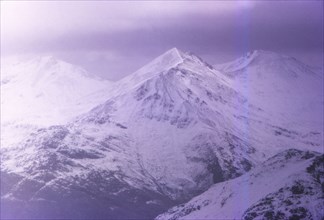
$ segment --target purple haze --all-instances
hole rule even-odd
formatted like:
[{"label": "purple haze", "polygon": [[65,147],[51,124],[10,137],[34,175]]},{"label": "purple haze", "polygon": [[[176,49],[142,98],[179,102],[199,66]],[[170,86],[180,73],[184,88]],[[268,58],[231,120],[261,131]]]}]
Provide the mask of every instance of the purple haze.
[{"label": "purple haze", "polygon": [[224,2],[220,1],[210,2],[116,2],[105,1],[89,2],[56,1],[50,2],[24,2],[18,1],[13,3],[7,2],[1,2],[1,57],[7,57],[17,55],[33,55],[52,54],[60,58],[85,67],[90,71],[110,79],[118,79],[134,71],[156,56],[173,47],[199,54],[211,64],[222,63],[233,59],[251,50],[258,49],[269,50],[294,56],[311,65],[321,66],[323,58],[323,2],[319,1],[261,2],[254,1]]}]

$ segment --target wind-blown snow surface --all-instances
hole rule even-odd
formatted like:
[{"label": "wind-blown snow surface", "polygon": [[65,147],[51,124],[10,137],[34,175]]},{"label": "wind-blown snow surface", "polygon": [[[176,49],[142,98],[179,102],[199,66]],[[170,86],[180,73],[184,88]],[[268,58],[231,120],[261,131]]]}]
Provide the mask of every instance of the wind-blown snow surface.
[{"label": "wind-blown snow surface", "polygon": [[240,219],[250,220],[255,219],[324,219],[324,208],[323,188],[324,184],[324,157],[314,152],[305,152],[291,149],[274,156],[244,175],[235,179],[216,184],[202,194],[194,198],[187,203],[174,207],[164,214],[158,216],[156,219]]},{"label": "wind-blown snow surface", "polygon": [[213,184],[240,176],[259,164],[268,157],[292,146],[302,149],[322,150],[321,132],[315,129],[297,130],[279,125],[270,113],[249,102],[247,98],[236,90],[231,79],[194,55],[173,48],[141,69],[111,86],[86,95],[86,100],[100,100],[95,97],[104,97],[105,101],[75,118],[64,124],[36,129],[17,143],[8,143],[1,147],[2,177],[1,204],[6,212],[1,213],[3,217],[30,218],[117,218],[153,218],[175,204],[186,201],[208,189]]}]

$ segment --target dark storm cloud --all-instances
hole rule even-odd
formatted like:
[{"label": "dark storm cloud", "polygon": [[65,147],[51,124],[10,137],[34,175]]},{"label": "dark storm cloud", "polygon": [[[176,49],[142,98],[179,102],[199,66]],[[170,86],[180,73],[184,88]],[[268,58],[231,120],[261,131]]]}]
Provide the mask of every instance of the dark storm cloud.
[{"label": "dark storm cloud", "polygon": [[[163,8],[149,6],[142,9],[136,8],[137,12],[131,16],[124,12],[125,19],[120,23],[118,15],[111,15],[111,22],[117,22],[109,27],[97,24],[101,19],[95,20],[94,29],[91,22],[83,27],[71,29],[67,31],[51,30],[51,35],[42,34],[31,37],[15,37],[6,40],[7,43],[2,44],[2,51],[9,54],[26,52],[33,53],[55,53],[60,54],[65,58],[78,62],[97,72],[110,73],[112,78],[118,78],[133,71],[154,57],[173,47],[194,52],[213,63],[223,62],[236,57],[250,50],[259,49],[270,50],[296,56],[303,59],[313,54],[317,63],[321,58],[323,47],[323,1],[293,1],[289,2],[273,1],[267,2],[246,2],[240,6],[230,5],[223,2],[206,2],[200,3],[198,8],[181,5],[163,4]],[[118,10],[131,10],[118,8]],[[102,61],[107,63],[99,65]],[[129,65],[123,65],[126,61]],[[187,1],[186,5],[192,3]]]}]

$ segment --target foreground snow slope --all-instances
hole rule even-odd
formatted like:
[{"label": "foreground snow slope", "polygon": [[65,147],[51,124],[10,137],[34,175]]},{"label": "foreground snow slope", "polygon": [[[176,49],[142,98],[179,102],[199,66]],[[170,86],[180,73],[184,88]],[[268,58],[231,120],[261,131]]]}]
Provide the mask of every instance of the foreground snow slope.
[{"label": "foreground snow slope", "polygon": [[322,219],[324,216],[323,208],[324,204],[323,190],[324,182],[324,156],[313,152],[290,149],[274,156],[244,175],[235,179],[216,184],[202,194],[192,199],[187,203],[175,207],[155,219],[244,219],[248,220],[257,219]]},{"label": "foreground snow slope", "polygon": [[224,64],[215,66],[223,73],[230,78],[235,89],[240,92],[248,98],[250,102],[256,105],[266,111],[272,114],[273,118],[284,127],[291,126],[302,129],[314,129],[323,130],[323,108],[324,104],[323,99],[324,94],[323,79],[323,70],[318,70],[306,65],[295,58],[267,51],[257,50],[245,55],[234,61]]}]

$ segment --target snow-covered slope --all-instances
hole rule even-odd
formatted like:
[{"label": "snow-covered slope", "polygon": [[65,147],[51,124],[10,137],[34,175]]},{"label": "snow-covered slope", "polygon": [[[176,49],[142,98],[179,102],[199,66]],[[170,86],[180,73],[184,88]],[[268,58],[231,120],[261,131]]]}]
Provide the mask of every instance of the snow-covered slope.
[{"label": "snow-covered slope", "polygon": [[[37,129],[17,144],[11,144],[1,150],[2,171],[5,176],[2,180],[6,189],[2,196],[7,211],[12,206],[23,208],[2,215],[12,217],[23,216],[47,218],[68,218],[82,216],[89,218],[97,212],[96,216],[151,218],[177,203],[186,201],[208,189],[213,184],[238,177],[259,164],[266,158],[283,149],[287,149],[291,146],[302,149],[322,150],[321,134],[311,130],[301,131],[277,125],[270,114],[249,102],[247,98],[235,90],[232,80],[203,61],[195,55],[172,49],[131,75],[114,84],[109,90],[103,88],[92,97],[105,94],[105,101],[74,119],[63,125]],[[122,212],[126,207],[134,207],[128,212]],[[38,212],[39,207],[46,207],[46,211]],[[86,100],[91,100],[92,95],[86,95]],[[82,196],[80,202],[75,198]]]},{"label": "snow-covered slope", "polygon": [[247,99],[232,88],[226,77],[205,63],[197,56],[172,49],[136,73],[120,81],[117,87],[123,89],[116,89],[111,98],[71,124],[71,128],[101,140],[108,133],[119,133],[118,128],[132,141],[132,145],[136,150],[141,165],[164,193],[173,198],[182,198],[204,190],[213,183],[238,176],[245,172],[265,158],[289,146],[293,145],[299,148],[310,148],[321,151],[319,134],[299,133],[292,130],[279,127],[272,123],[271,118],[257,107],[249,104]]},{"label": "snow-covered slope", "polygon": [[81,102],[82,98],[92,93],[105,87],[109,86],[110,82],[92,76],[84,70],[79,67],[70,64],[56,59],[47,55],[46,57],[39,57],[30,61],[13,64],[4,69],[1,69],[1,93],[2,119],[4,123],[8,121],[17,121],[38,123],[42,125],[59,124],[67,122],[73,116],[75,116],[90,109],[83,106],[78,108],[77,103],[86,104]]},{"label": "snow-covered slope", "polygon": [[243,219],[247,220],[258,219],[323,219],[324,215],[323,209],[324,203],[323,191],[324,181],[324,156],[314,152],[294,150],[296,149],[290,149],[272,157],[251,171],[235,179],[216,184],[202,194],[192,199],[187,203],[175,207],[155,219],[167,219],[171,220],[180,219]]},{"label": "snow-covered slope", "polygon": [[16,62],[8,64],[1,68],[1,115],[2,137],[2,145],[7,145],[11,140],[16,139],[34,127],[41,126],[46,126],[65,123],[74,117],[89,110],[96,105],[104,100],[104,97],[96,96],[96,98],[86,99],[90,94],[94,94],[104,88],[110,87],[111,82],[94,77],[81,68],[49,56],[45,56],[22,62]]},{"label": "snow-covered slope", "polygon": [[319,131],[323,131],[323,95],[323,80],[323,70],[319,71],[301,62],[294,58],[272,52],[258,50],[249,53],[242,57],[234,61],[224,64],[215,66],[232,80],[233,87],[247,97],[249,101],[266,111],[272,114],[273,118],[284,127],[294,126],[303,129],[316,129]]}]

